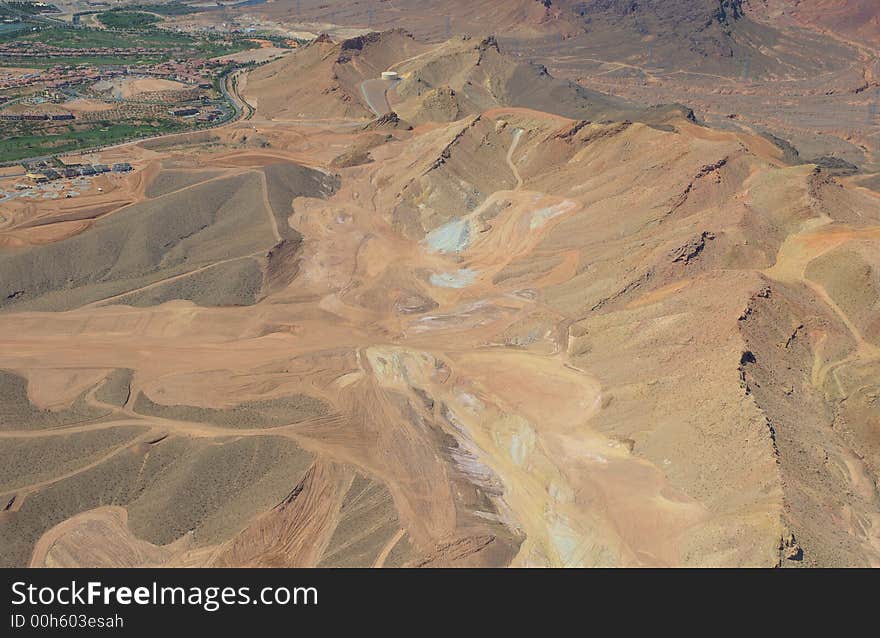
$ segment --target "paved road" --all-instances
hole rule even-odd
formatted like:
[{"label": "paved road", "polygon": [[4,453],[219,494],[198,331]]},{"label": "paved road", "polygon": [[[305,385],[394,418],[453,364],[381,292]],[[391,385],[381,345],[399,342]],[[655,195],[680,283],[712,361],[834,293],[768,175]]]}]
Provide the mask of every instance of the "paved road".
[{"label": "paved road", "polygon": [[397,81],[392,81],[381,79],[369,79],[361,83],[361,90],[367,104],[371,111],[377,116],[381,116],[390,112],[391,110],[387,100],[387,93],[388,89],[395,85]]},{"label": "paved road", "polygon": [[226,75],[223,79],[223,81],[218,83],[223,96],[228,102],[232,104],[234,111],[233,117],[229,119],[234,120],[239,118],[242,112],[242,108],[238,98],[237,91],[234,91],[235,95],[231,94],[228,89],[228,85],[233,83],[236,72],[233,72]]}]

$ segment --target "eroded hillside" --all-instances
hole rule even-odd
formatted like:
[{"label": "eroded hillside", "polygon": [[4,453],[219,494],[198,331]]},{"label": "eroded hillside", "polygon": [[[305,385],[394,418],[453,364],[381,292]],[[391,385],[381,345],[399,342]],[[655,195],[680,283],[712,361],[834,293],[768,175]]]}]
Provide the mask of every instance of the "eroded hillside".
[{"label": "eroded hillside", "polygon": [[[0,303],[0,453],[8,470],[0,480],[3,565],[392,566],[880,565],[878,338],[880,202],[876,193],[811,163],[794,162],[767,136],[699,125],[683,107],[638,107],[552,78],[506,56],[494,39],[476,38],[424,46],[397,32],[338,43],[324,38],[252,73],[242,90],[257,110],[255,118],[221,129],[210,143],[183,137],[158,149],[146,143],[122,150],[138,168],[125,184],[67,212],[38,206],[10,216],[2,231],[5,288]],[[377,116],[362,86],[391,67],[401,75],[380,91],[394,112]],[[444,109],[431,102],[440,91],[455,99]],[[556,92],[547,106],[532,82]]]}]

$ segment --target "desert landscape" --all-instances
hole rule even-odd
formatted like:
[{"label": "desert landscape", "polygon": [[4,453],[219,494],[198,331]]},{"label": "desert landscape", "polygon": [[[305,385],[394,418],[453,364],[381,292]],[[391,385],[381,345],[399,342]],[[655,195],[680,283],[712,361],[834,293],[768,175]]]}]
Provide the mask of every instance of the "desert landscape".
[{"label": "desert landscape", "polygon": [[[132,167],[91,177],[74,197],[0,199],[0,566],[16,567],[879,567],[880,563],[880,54],[878,7],[860,0],[653,1],[313,2],[280,1],[179,17],[192,30],[230,19],[273,26],[308,41],[241,70],[227,84],[237,117],[217,126],[79,152],[73,160]],[[126,97],[177,88],[171,80],[134,77],[105,87]]]}]

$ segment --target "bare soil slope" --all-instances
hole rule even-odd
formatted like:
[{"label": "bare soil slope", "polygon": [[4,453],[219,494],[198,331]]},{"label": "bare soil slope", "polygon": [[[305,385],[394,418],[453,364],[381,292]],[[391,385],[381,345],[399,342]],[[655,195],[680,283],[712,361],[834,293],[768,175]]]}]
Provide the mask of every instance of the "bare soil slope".
[{"label": "bare soil slope", "polygon": [[[0,564],[45,566],[723,566],[880,565],[880,449],[877,432],[880,200],[876,193],[815,163],[797,162],[767,135],[703,126],[675,108],[655,122],[609,100],[601,117],[571,116],[523,103],[528,85],[489,40],[461,40],[391,55],[381,37],[366,37],[349,62],[339,63],[340,45],[321,41],[301,51],[311,66],[296,66],[297,54],[255,70],[252,77],[291,83],[299,74],[339,67],[340,88],[389,66],[401,70],[395,105],[419,124],[371,130],[397,119],[353,113],[284,116],[284,100],[259,102],[255,117],[202,137],[179,137],[123,149],[137,167],[126,186],[106,193],[105,213],[82,218],[85,226],[28,243],[34,218],[53,224],[53,213],[36,206],[11,214],[2,272],[12,273],[0,318],[0,456],[41,460],[0,474]],[[260,289],[247,306],[202,294],[251,275],[240,271],[205,281],[217,268],[259,263]],[[461,96],[462,113],[436,112],[429,102],[441,85]],[[240,143],[254,133],[269,142],[259,149]],[[335,162],[361,149],[370,161]],[[315,52],[332,51],[328,67]]]},{"label": "bare soil slope", "polygon": [[[672,105],[650,108],[594,91],[572,82],[553,78],[544,66],[521,62],[502,52],[495,36],[473,38],[466,36],[436,45],[417,44],[407,32],[396,30],[365,35],[335,43],[323,35],[301,50],[254,72],[247,80],[247,101],[259,105],[263,116],[280,121],[302,118],[358,118],[382,115],[373,92],[386,92],[393,109],[406,121],[414,123],[454,121],[499,106],[519,106],[582,119],[632,119],[655,122],[687,114],[687,108]],[[322,80],[306,87],[282,80],[301,73]],[[373,87],[385,70],[398,72],[402,80]]]}]

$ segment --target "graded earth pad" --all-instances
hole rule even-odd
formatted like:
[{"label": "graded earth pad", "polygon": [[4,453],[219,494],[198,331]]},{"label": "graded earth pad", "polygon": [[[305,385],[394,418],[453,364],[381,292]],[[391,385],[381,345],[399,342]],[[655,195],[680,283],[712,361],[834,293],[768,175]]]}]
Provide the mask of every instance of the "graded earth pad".
[{"label": "graded earth pad", "polygon": [[[877,432],[880,198],[827,163],[803,163],[765,133],[704,125],[683,106],[641,106],[554,78],[485,36],[427,43],[397,31],[339,41],[325,36],[251,72],[242,86],[255,115],[214,130],[211,143],[143,143],[123,149],[136,169],[80,229],[0,248],[0,455],[13,463],[0,477],[0,561],[5,565],[63,566],[470,567],[525,566],[880,566],[880,442]],[[360,87],[390,69],[399,74],[385,94],[395,114],[375,115]],[[36,216],[53,225],[52,213],[36,207],[17,211],[10,235]],[[701,47],[728,37],[713,27]],[[256,147],[240,143],[253,135],[267,142]]]}]

